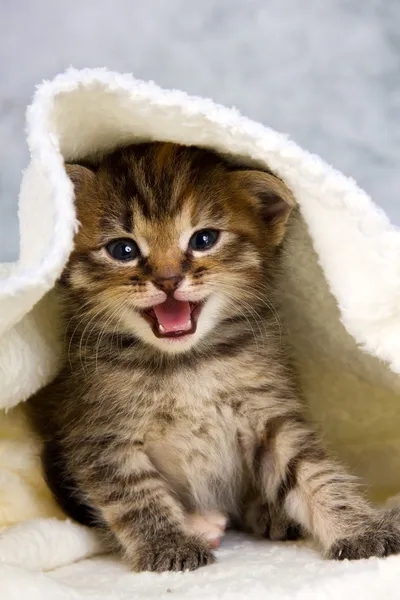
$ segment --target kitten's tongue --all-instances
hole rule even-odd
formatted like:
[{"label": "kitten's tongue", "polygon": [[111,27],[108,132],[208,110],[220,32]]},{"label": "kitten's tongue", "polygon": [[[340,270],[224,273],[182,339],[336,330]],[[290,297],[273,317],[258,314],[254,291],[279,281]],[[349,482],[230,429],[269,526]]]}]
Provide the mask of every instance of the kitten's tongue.
[{"label": "kitten's tongue", "polygon": [[166,333],[191,329],[191,311],[189,302],[185,301],[179,301],[171,297],[169,297],[164,303],[154,306],[153,309],[159,324],[162,328],[161,331]]}]

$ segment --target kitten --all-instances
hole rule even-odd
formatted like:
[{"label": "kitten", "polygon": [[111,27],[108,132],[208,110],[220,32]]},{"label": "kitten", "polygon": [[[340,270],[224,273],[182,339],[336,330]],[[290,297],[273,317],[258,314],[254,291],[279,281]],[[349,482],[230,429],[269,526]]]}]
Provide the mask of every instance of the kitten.
[{"label": "kitten", "polygon": [[115,151],[94,168],[77,165],[65,165],[75,188],[79,226],[74,249],[58,287],[65,314],[68,360],[58,378],[29,401],[30,414],[44,441],[44,467],[49,484],[64,510],[75,519],[98,527],[111,547],[124,556],[134,570],[190,570],[213,561],[212,546],[217,545],[228,519],[237,527],[276,539],[296,533],[297,525],[314,537],[327,557],[356,559],[400,552],[400,512],[376,512],[360,495],[353,479],[326,454],[313,428],[307,422],[280,340],[279,324],[273,306],[274,277],[279,268],[279,253],[293,199],[283,182],[271,173],[236,166],[211,151],[165,143],[144,143]]}]

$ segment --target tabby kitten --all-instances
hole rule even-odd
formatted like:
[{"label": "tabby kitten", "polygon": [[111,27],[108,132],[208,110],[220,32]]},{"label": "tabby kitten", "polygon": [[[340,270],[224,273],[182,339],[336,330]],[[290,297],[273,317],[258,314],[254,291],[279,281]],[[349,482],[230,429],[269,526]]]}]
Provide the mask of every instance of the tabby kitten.
[{"label": "tabby kitten", "polygon": [[78,520],[98,527],[111,547],[122,554],[134,570],[190,570],[213,561],[212,547],[217,545],[227,521],[257,535],[282,538],[297,525],[314,537],[327,557],[339,559],[383,556],[400,551],[400,516],[397,510],[383,514],[374,510],[359,494],[354,480],[328,456],[307,420],[282,349],[277,319],[272,305],[274,276],[279,264],[279,251],[293,200],[285,184],[271,173],[235,166],[211,151],[165,143],[143,143],[115,151],[94,168],[69,164],[65,167],[74,185],[80,227],[75,239],[75,248],[58,286],[65,313],[68,361],[56,380],[33,397],[29,404],[31,417],[44,442],[43,460],[48,483],[66,512]]}]

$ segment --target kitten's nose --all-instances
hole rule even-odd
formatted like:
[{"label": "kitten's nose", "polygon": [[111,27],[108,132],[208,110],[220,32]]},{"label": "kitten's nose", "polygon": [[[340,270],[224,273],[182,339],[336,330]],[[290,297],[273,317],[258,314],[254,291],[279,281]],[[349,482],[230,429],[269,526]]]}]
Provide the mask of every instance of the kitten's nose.
[{"label": "kitten's nose", "polygon": [[170,275],[166,277],[164,276],[155,277],[153,280],[154,285],[164,292],[169,293],[173,292],[179,285],[183,278],[182,274],[175,273],[177,274]]}]

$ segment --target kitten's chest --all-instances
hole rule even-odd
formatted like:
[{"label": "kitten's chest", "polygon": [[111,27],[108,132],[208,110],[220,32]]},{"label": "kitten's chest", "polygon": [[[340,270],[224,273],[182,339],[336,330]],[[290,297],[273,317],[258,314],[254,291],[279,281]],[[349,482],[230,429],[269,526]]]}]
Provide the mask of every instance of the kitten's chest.
[{"label": "kitten's chest", "polygon": [[189,374],[171,379],[163,394],[158,394],[157,402],[152,402],[152,416],[144,436],[146,449],[153,462],[173,486],[181,498],[186,498],[188,506],[193,501],[196,507],[211,508],[219,504],[229,504],[237,494],[232,488],[233,482],[237,482],[243,468],[240,444],[240,433],[247,425],[234,409],[231,402],[228,387],[210,377],[210,372],[207,377],[194,377]]},{"label": "kitten's chest", "polygon": [[152,391],[151,410],[152,418],[148,421],[149,425],[148,438],[160,439],[171,435],[184,438],[190,438],[192,443],[196,442],[216,440],[222,429],[226,432],[225,436],[234,435],[239,423],[238,415],[235,411],[231,400],[230,387],[219,381],[210,374],[201,373],[195,375],[182,373],[165,381],[162,385]]}]

